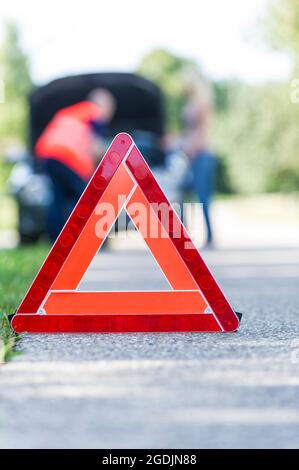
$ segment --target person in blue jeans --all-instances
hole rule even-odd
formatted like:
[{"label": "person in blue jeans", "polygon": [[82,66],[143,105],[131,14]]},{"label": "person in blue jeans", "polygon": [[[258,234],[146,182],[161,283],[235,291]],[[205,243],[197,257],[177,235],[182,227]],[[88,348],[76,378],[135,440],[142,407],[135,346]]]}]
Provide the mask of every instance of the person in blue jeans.
[{"label": "person in blue jeans", "polygon": [[216,171],[217,161],[214,155],[207,151],[201,151],[196,154],[192,162],[193,184],[195,193],[196,193],[203,208],[203,213],[207,231],[206,246],[211,246],[213,243],[213,232],[212,228],[209,208],[214,191],[215,175]]},{"label": "person in blue jeans", "polygon": [[52,202],[50,205],[48,213],[48,233],[50,240],[54,242],[58,236],[68,216],[72,211],[83,192],[86,186],[86,181],[81,178],[78,174],[68,167],[55,160],[55,159],[50,158],[44,160],[42,170],[48,175],[52,182]]},{"label": "person in blue jeans", "polygon": [[214,192],[217,163],[216,157],[212,150],[210,131],[212,114],[213,114],[213,99],[211,89],[198,72],[193,68],[185,69],[183,77],[187,96],[186,106],[183,111],[183,117],[185,124],[185,130],[183,138],[183,149],[190,159],[193,181],[193,188],[203,206],[203,213],[207,231],[206,246],[212,246],[214,240],[210,214],[210,204]]}]

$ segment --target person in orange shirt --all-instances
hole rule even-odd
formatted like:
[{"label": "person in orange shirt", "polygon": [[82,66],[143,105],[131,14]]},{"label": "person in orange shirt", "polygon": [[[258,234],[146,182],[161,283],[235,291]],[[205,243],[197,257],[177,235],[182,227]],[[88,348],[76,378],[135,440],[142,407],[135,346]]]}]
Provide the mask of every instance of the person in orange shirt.
[{"label": "person in orange shirt", "polygon": [[115,100],[112,94],[105,89],[95,89],[88,96],[86,100],[60,110],[53,117],[37,141],[34,150],[43,170],[50,178],[53,184],[53,198],[49,209],[48,224],[48,231],[51,241],[55,240],[59,234],[70,212],[73,208],[81,195],[89,179],[93,173],[104,152],[103,134],[105,127],[111,120],[115,112]]}]

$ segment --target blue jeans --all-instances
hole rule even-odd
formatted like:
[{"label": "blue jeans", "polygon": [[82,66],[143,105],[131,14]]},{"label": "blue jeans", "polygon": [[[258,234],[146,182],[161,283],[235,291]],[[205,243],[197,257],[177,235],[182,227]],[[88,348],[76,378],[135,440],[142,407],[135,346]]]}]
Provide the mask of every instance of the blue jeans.
[{"label": "blue jeans", "polygon": [[86,182],[72,170],[62,163],[56,160],[50,158],[43,160],[42,165],[44,172],[50,177],[53,187],[53,197],[48,214],[48,231],[51,241],[55,241],[63,227],[69,215],[72,211],[86,186]]},{"label": "blue jeans", "polygon": [[192,162],[193,182],[194,190],[203,206],[203,210],[204,218],[206,224],[207,230],[207,242],[210,243],[213,239],[213,235],[209,211],[210,202],[214,192],[215,180],[217,164],[217,161],[215,156],[207,151],[202,151],[197,154]]}]

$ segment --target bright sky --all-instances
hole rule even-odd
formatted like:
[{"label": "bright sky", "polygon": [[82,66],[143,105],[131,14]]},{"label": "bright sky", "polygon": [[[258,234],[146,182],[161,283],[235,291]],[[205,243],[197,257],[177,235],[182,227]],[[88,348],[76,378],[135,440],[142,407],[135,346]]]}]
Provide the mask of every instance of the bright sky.
[{"label": "bright sky", "polygon": [[33,76],[36,81],[43,82],[62,75],[80,72],[112,70],[132,70],[136,67],[143,55],[154,48],[161,47],[166,48],[175,53],[195,59],[213,79],[236,78],[248,81],[274,80],[287,78],[290,72],[290,64],[288,58],[281,53],[274,52],[264,46],[258,32],[258,22],[263,13],[267,0],[125,0],[50,0],[39,1],[35,0],[7,0],[0,3],[0,19],[11,18],[16,19],[21,29],[23,44],[30,56]]}]

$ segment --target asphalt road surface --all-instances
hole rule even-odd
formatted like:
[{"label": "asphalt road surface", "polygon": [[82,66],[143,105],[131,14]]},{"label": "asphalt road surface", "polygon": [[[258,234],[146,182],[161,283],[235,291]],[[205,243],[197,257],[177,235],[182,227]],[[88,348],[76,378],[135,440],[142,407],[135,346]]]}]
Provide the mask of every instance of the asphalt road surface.
[{"label": "asphalt road surface", "polygon": [[[253,250],[204,252],[205,256],[235,309],[244,313],[240,330],[232,334],[144,334],[26,335],[19,345],[22,355],[0,369],[0,447],[5,448],[197,448],[299,448],[299,249]],[[158,271],[153,261],[142,250],[126,252],[105,252],[95,259],[91,270],[82,283],[81,289],[167,289],[167,283]]]}]

